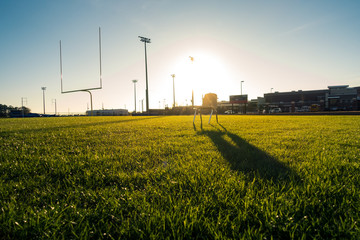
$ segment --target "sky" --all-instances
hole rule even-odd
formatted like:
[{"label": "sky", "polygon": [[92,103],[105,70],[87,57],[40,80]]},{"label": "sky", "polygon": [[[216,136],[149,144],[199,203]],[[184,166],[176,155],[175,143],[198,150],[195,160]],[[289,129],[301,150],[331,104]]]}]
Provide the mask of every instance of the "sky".
[{"label": "sky", "polygon": [[[360,86],[360,0],[316,0],[289,1],[279,0],[254,0],[250,1],[234,0],[84,0],[0,0],[0,103],[20,107],[23,97],[25,105],[33,112],[43,113],[43,92],[40,87],[45,87],[45,113],[55,113],[55,101],[59,113],[81,113],[90,108],[90,98],[88,92],[61,93],[60,60],[59,40],[62,44],[63,91],[100,87],[98,30],[101,26],[102,66],[102,89],[92,91],[94,109],[113,109],[124,108],[134,111],[134,79],[138,80],[136,87],[136,109],[141,111],[141,100],[145,98],[145,48],[138,35],[152,39],[147,48],[149,96],[149,108],[161,108],[173,105],[173,79],[170,75],[174,74],[176,105],[191,105],[191,91],[194,90],[195,104],[200,104],[202,95],[209,92],[217,93],[219,100],[229,100],[229,95],[248,94],[249,101],[271,91],[284,91],[325,89],[329,86],[338,85]],[[143,108],[147,105],[144,99]]]}]

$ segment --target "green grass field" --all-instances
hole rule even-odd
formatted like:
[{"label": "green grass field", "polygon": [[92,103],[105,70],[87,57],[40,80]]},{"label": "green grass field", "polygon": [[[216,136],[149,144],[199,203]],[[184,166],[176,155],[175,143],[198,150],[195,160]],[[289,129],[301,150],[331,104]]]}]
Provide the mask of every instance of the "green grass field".
[{"label": "green grass field", "polygon": [[0,239],[120,239],[315,239],[360,239],[360,116],[219,116],[219,125],[213,117],[212,124],[207,124],[207,116],[201,131],[199,117],[194,128],[191,115],[170,117],[92,117],[64,118],[0,119]]}]

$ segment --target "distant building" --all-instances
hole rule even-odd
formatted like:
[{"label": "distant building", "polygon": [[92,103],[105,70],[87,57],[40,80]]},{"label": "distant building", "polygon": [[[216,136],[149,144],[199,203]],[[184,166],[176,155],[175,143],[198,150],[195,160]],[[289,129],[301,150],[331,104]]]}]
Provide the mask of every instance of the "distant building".
[{"label": "distant building", "polygon": [[360,97],[359,90],[360,92],[360,87],[356,88],[349,88],[348,85],[342,85],[338,86],[329,86],[329,92],[327,96],[327,100],[328,106],[326,107],[330,110],[359,110],[360,105],[359,104]]},{"label": "distant building", "polygon": [[341,85],[337,86],[329,86],[328,89],[320,90],[316,90],[302,91],[302,90],[287,92],[280,92],[270,93],[264,94],[265,102],[265,108],[270,110],[274,108],[280,108],[284,112],[310,111],[315,105],[317,110],[322,111],[346,110],[347,111],[360,110],[360,87],[355,87],[351,88],[347,85]]},{"label": "distant building", "polygon": [[247,112],[254,113],[258,113],[262,111],[264,107],[265,101],[263,97],[259,97],[256,99],[251,99],[248,103],[247,108]]},{"label": "distant building", "polygon": [[217,106],[217,94],[213,93],[209,93],[205,94],[205,95],[202,100],[202,107],[216,108]]},{"label": "distant building", "polygon": [[234,96],[230,96],[230,101],[221,101],[217,103],[217,107],[218,113],[223,113],[231,111],[233,113],[247,113],[245,112],[256,113],[261,112],[263,108],[265,102],[263,97],[259,97],[256,99],[251,99],[249,102],[247,99],[247,95],[232,95]]},{"label": "distant building", "polygon": [[165,109],[149,109],[149,112],[145,114],[148,115],[156,116],[161,115],[165,115]]},{"label": "distant building", "polygon": [[121,116],[125,116],[129,115],[128,110],[126,109],[104,109],[100,110],[95,110],[91,111],[91,110],[86,111],[86,115],[89,116]]}]

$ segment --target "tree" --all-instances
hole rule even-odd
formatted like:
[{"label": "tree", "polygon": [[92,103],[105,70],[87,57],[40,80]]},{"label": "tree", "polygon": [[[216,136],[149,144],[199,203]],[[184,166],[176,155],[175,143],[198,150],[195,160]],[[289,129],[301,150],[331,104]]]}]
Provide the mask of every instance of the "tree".
[{"label": "tree", "polygon": [[0,104],[0,117],[7,117],[8,115],[8,110],[6,109],[8,109],[7,105]]},{"label": "tree", "polygon": [[20,117],[24,115],[25,116],[31,112],[32,111],[28,108],[23,106],[24,107],[18,107],[8,106],[4,104],[0,104],[0,117],[8,117],[12,116],[16,117]]},{"label": "tree", "polygon": [[18,109],[24,112],[24,115],[26,115],[30,113],[32,111],[30,109],[24,106],[22,107],[21,107]]}]

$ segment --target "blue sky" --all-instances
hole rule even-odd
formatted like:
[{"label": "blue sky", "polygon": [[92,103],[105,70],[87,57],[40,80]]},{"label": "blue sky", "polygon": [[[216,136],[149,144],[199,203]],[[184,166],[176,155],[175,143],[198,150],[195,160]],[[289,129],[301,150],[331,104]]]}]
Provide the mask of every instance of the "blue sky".
[{"label": "blue sky", "polygon": [[[99,86],[98,27],[102,29],[102,55],[103,89],[93,91],[94,108],[126,108],[132,111],[134,107],[133,79],[137,79],[137,106],[145,95],[144,46],[138,39],[139,35],[151,38],[152,42],[148,46],[148,60],[150,108],[162,107],[166,104],[172,105],[172,73],[176,74],[175,80],[177,104],[189,104],[193,88],[195,92],[195,102],[200,103],[201,95],[207,92],[216,92],[220,100],[228,100],[229,95],[240,93],[240,82],[244,81],[243,92],[254,98],[268,92],[272,88],[276,91],[323,89],[330,85],[341,85],[360,86],[360,24],[360,1],[237,1],[203,0],[183,1],[159,0],[144,1],[86,0],[52,1],[0,0],[0,103],[20,107],[22,97],[27,97],[27,106],[34,112],[42,112],[42,86],[46,86],[46,112],[54,112],[53,98],[57,100],[58,112],[85,112],[90,102],[87,92],[60,94],[59,41],[62,40],[64,90],[95,87]],[[195,56],[194,64],[189,60],[189,56]]]}]

